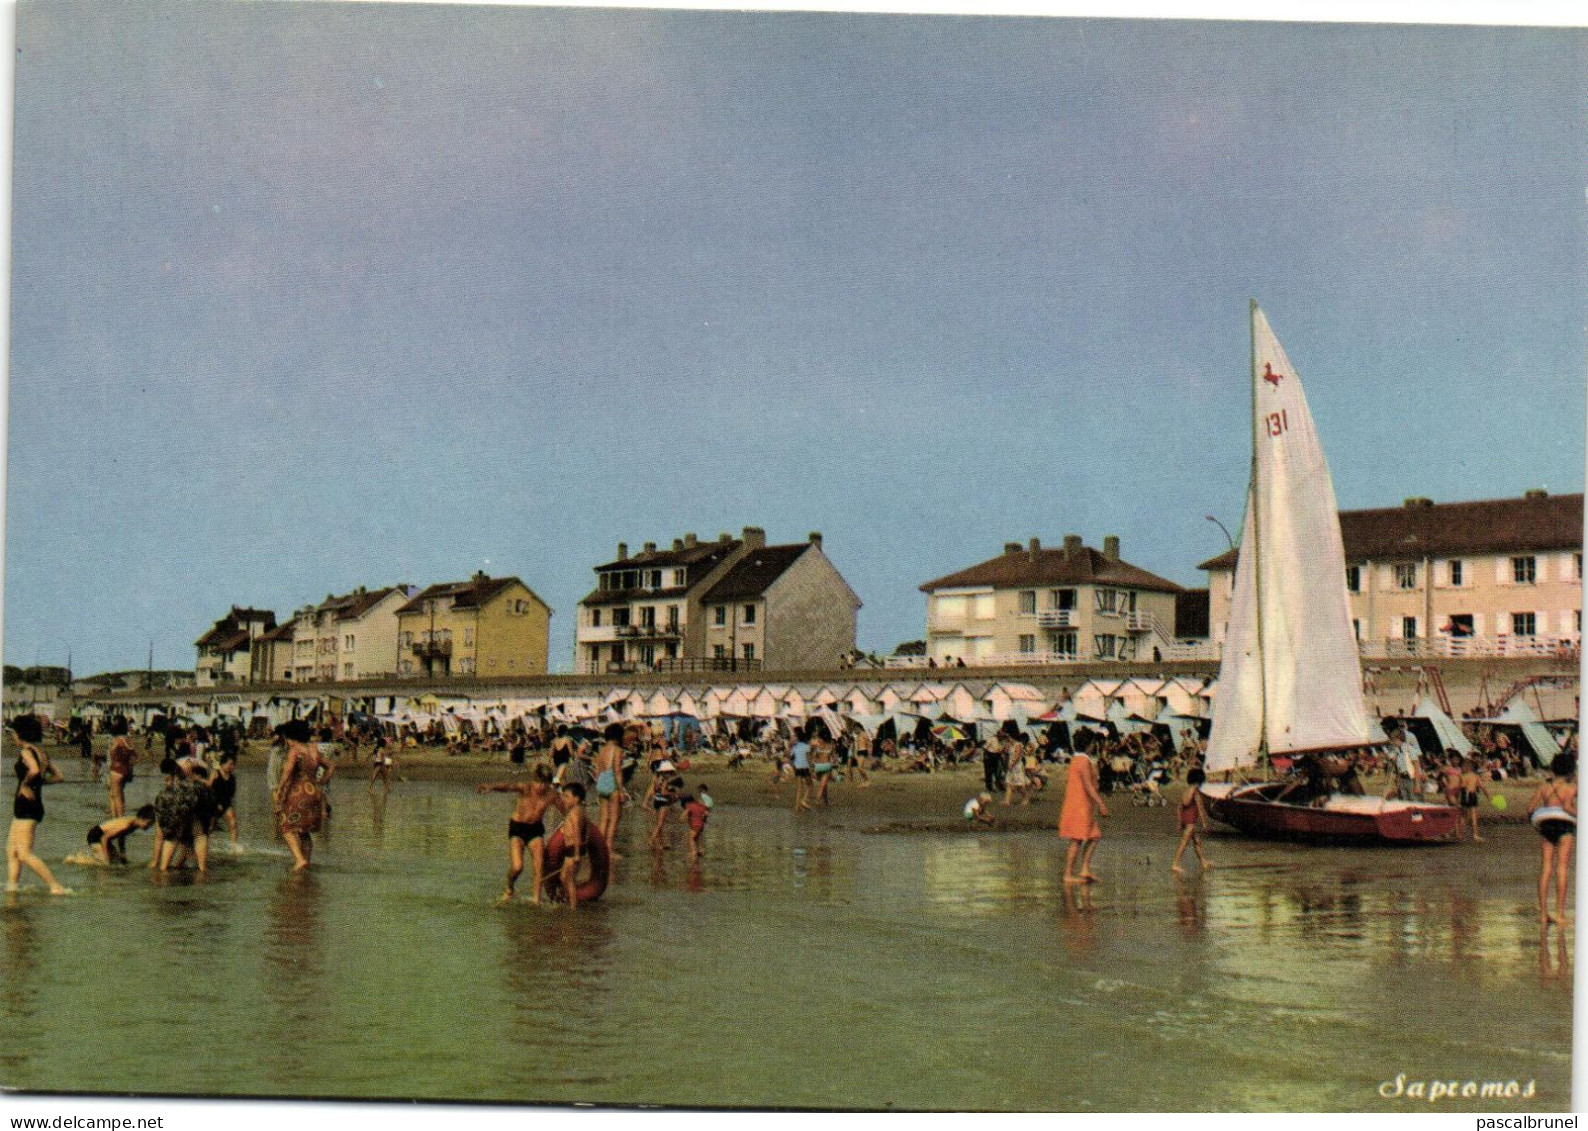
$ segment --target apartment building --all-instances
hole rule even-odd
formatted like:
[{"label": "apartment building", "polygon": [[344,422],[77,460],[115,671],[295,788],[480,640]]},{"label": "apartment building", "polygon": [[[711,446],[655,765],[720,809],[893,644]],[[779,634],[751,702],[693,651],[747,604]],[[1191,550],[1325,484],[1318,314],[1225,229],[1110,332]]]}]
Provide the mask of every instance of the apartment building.
[{"label": "apartment building", "polygon": [[[1581,637],[1583,495],[1552,495],[1538,489],[1516,498],[1437,504],[1426,498],[1409,498],[1399,507],[1339,512],[1351,614],[1363,654],[1372,657],[1435,655],[1545,655],[1576,649]],[[1201,564],[1209,578],[1211,624],[1217,641],[1223,640],[1238,553],[1232,550]]]},{"label": "apartment building", "polygon": [[197,653],[195,680],[197,686],[248,682],[251,676],[251,654],[254,640],[276,628],[276,617],[273,611],[232,606],[228,613],[195,642]]},{"label": "apartment building", "polygon": [[836,668],[855,648],[858,613],[861,601],[823,552],[822,534],[813,531],[804,543],[754,547],[739,558],[701,598],[706,614],[705,656],[715,662],[728,658],[769,671],[826,670]]},{"label": "apartment building", "polygon": [[371,590],[361,586],[344,595],[328,595],[324,602],[298,610],[293,621],[291,662],[288,677],[292,682],[337,682],[392,675],[398,671],[398,610],[410,599],[411,589],[400,585]]},{"label": "apartment building", "polygon": [[1174,648],[1177,598],[1183,587],[1122,560],[1117,536],[1105,537],[1102,551],[1086,546],[1078,535],[1066,535],[1061,548],[1045,549],[1035,537],[1025,546],[1007,542],[1002,555],[920,586],[927,595],[927,658],[934,664],[983,666],[1016,663],[1052,663],[1163,658]]},{"label": "apartment building", "polygon": [[479,571],[468,580],[433,585],[411,597],[396,610],[398,626],[396,671],[399,676],[453,677],[540,675],[548,671],[550,607],[517,577],[493,578]]}]

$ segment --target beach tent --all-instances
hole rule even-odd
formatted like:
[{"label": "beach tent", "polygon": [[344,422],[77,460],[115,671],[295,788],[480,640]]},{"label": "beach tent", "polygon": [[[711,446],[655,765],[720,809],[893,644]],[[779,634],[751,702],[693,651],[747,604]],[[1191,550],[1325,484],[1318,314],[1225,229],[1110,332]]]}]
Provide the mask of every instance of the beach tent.
[{"label": "beach tent", "polygon": [[1560,751],[1558,744],[1535,712],[1520,696],[1513,699],[1503,712],[1492,720],[1485,720],[1489,725],[1512,732],[1512,744],[1516,746],[1516,736],[1520,736],[1524,744],[1521,748],[1530,753],[1537,764],[1547,766]]},{"label": "beach tent", "polygon": [[1452,718],[1442,710],[1432,697],[1424,695],[1417,704],[1412,715],[1402,717],[1401,721],[1411,730],[1426,753],[1443,754],[1452,752],[1465,756],[1472,754],[1472,745]]},{"label": "beach tent", "polygon": [[1112,724],[1118,734],[1125,735],[1150,731],[1152,726],[1150,721],[1130,712],[1122,701],[1115,699],[1110,703],[1105,716],[1106,721]]},{"label": "beach tent", "polygon": [[1084,684],[1075,694],[1072,700],[1078,712],[1091,716],[1100,720],[1106,718],[1110,702],[1123,681],[1093,679]]},{"label": "beach tent", "polygon": [[1044,712],[1049,705],[1048,700],[1034,687],[1023,684],[999,682],[991,686],[983,697],[983,705],[993,718],[1000,721],[1020,716],[1017,722],[1023,722]]},{"label": "beach tent", "polygon": [[856,684],[843,693],[842,700],[851,714],[858,715],[884,714],[883,708],[876,696]]}]

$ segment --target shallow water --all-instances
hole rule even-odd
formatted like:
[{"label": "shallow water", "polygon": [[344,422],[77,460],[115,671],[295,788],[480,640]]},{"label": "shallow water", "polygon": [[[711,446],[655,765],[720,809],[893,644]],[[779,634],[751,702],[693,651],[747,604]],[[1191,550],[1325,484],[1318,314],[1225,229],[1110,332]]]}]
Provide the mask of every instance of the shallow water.
[{"label": "shallow water", "polygon": [[[1380,1084],[1393,1078],[1536,1082],[1533,1100],[1443,1100],[1433,1110],[1565,1110],[1569,1103],[1571,976],[1567,954],[1540,943],[1533,906],[1537,840],[1526,828],[1501,828],[1487,845],[1399,851],[1325,850],[1212,837],[1215,872],[1178,882],[1168,874],[1173,819],[1105,839],[1095,862],[1106,882],[1083,892],[1060,885],[1061,845],[1051,833],[868,833],[876,821],[841,809],[795,818],[784,808],[717,806],[701,868],[688,868],[679,837],[657,865],[626,818],[619,884],[581,910],[496,907],[511,799],[448,783],[402,783],[379,805],[353,779],[336,783],[334,827],[318,840],[314,874],[293,877],[283,845],[271,839],[259,771],[242,774],[243,856],[218,853],[210,877],[151,878],[146,869],[57,868],[76,896],[15,895],[0,910],[0,1083],[25,1090],[810,1107],[1137,1110],[1267,1109],[1428,1110],[1427,1102],[1381,1097]],[[103,803],[93,786],[52,786],[39,848],[53,862],[76,850]],[[149,834],[134,834],[130,854],[147,859]],[[129,802],[148,800],[155,786],[138,781]]]}]

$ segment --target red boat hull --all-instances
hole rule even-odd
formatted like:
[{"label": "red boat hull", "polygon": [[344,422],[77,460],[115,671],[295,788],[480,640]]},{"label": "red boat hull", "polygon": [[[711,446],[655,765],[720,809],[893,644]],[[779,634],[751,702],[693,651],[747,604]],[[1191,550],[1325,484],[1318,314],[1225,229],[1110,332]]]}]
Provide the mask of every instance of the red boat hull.
[{"label": "red boat hull", "polygon": [[1210,817],[1252,836],[1271,839],[1340,844],[1407,845],[1449,843],[1459,835],[1462,811],[1451,806],[1332,795],[1324,806],[1295,805],[1268,799],[1282,788],[1279,782],[1231,787],[1226,793],[1218,785],[1208,790],[1204,800]]}]

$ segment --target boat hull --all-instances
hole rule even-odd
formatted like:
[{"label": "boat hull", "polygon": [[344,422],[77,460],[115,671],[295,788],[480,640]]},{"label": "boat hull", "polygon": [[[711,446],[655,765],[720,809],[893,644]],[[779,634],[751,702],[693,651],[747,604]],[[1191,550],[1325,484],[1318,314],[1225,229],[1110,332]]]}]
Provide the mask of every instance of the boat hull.
[{"label": "boat hull", "polygon": [[1282,789],[1281,783],[1270,782],[1250,785],[1204,787],[1206,809],[1210,817],[1251,836],[1269,839],[1331,844],[1406,845],[1450,843],[1459,836],[1462,811],[1452,806],[1335,794],[1329,796],[1321,806],[1291,804],[1271,799]]}]

